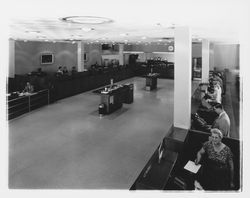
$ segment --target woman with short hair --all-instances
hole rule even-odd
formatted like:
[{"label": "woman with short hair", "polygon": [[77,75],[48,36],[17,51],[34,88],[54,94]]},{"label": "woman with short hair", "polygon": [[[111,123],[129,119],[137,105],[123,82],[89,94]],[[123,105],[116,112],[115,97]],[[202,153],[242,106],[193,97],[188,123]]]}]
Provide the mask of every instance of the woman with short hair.
[{"label": "woman with short hair", "polygon": [[211,131],[211,135],[210,140],[204,143],[202,148],[197,152],[197,157],[194,163],[199,164],[203,155],[206,154],[207,158],[204,162],[202,172],[200,176],[200,183],[205,190],[228,190],[234,187],[233,179],[234,171],[233,156],[231,151],[229,147],[222,143],[223,133],[218,129],[214,127]]}]

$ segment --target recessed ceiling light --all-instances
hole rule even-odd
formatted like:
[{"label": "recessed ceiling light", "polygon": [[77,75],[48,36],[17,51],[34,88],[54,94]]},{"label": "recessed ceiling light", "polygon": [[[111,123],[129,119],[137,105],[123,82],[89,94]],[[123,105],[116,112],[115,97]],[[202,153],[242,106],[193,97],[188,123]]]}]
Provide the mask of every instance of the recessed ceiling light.
[{"label": "recessed ceiling light", "polygon": [[81,24],[91,24],[95,25],[102,24],[111,23],[114,21],[108,18],[93,16],[69,16],[67,17],[66,17],[59,19],[65,22]]},{"label": "recessed ceiling light", "polygon": [[94,28],[83,27],[81,28],[80,29],[86,32],[88,32],[94,30]]},{"label": "recessed ceiling light", "polygon": [[126,33],[121,33],[120,36],[128,36],[130,34]]},{"label": "recessed ceiling light", "polygon": [[40,35],[42,36],[38,36],[35,38],[42,39],[46,38],[46,36],[44,36]]},{"label": "recessed ceiling light", "polygon": [[31,33],[38,34],[42,32],[38,31],[25,31],[25,33]]}]

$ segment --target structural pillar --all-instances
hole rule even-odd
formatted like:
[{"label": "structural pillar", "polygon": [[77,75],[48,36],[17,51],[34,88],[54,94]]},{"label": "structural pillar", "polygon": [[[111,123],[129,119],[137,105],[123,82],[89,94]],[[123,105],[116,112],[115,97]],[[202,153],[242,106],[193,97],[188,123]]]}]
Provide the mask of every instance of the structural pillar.
[{"label": "structural pillar", "polygon": [[12,78],[16,77],[15,76],[15,40],[10,39],[9,42],[9,69],[8,76]]},{"label": "structural pillar", "polygon": [[189,129],[191,121],[191,81],[192,75],[191,77],[192,65],[192,42],[190,29],[187,27],[175,27],[175,60],[174,83],[174,127],[185,129]]},{"label": "structural pillar", "polygon": [[119,44],[119,65],[124,65],[124,53],[123,55],[124,49],[124,44]]},{"label": "structural pillar", "polygon": [[208,83],[209,79],[209,52],[210,54],[209,47],[209,41],[205,39],[203,39],[202,42],[202,83]]},{"label": "structural pillar", "polygon": [[84,44],[80,41],[78,41],[77,44],[77,71],[80,72],[84,71],[84,67],[85,69],[84,64]]},{"label": "structural pillar", "polygon": [[210,43],[209,52],[209,70],[214,70],[214,44],[212,43]]}]

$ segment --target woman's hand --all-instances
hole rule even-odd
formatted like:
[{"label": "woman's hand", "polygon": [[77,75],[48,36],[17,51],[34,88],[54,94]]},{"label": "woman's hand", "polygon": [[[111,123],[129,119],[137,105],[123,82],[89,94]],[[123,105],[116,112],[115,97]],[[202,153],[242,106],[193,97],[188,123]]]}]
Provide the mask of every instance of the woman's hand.
[{"label": "woman's hand", "polygon": [[196,158],[194,162],[196,166],[197,165],[199,164],[199,160]]}]

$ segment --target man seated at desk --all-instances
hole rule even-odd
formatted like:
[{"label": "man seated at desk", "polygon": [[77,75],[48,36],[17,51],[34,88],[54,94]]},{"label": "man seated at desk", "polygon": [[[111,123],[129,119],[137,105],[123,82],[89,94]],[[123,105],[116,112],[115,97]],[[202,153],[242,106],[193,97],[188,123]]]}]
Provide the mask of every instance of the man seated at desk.
[{"label": "man seated at desk", "polygon": [[73,66],[71,70],[71,75],[75,75],[77,72],[77,70],[75,66]]},{"label": "man seated at desk", "polygon": [[63,75],[63,71],[61,66],[59,66],[57,71],[56,72],[55,76],[57,76],[58,77]]},{"label": "man seated at desk", "polygon": [[66,66],[64,66],[62,71],[63,73],[63,75],[68,75],[68,70]]},{"label": "man seated at desk", "polygon": [[217,128],[222,132],[223,136],[228,137],[230,137],[230,119],[228,115],[224,110],[221,104],[217,103],[219,104],[217,104],[213,107],[215,112],[219,115],[218,116],[212,125],[212,128]]},{"label": "man seated at desk", "polygon": [[34,91],[34,86],[29,83],[31,82],[27,82],[25,87],[23,91],[21,92],[24,93],[33,93]]},{"label": "man seated at desk", "polygon": [[212,102],[221,103],[222,97],[221,99],[222,91],[222,90],[220,86],[218,81],[213,81],[213,86],[214,90],[213,93],[208,93],[210,92],[206,93],[211,97],[210,101]]}]

